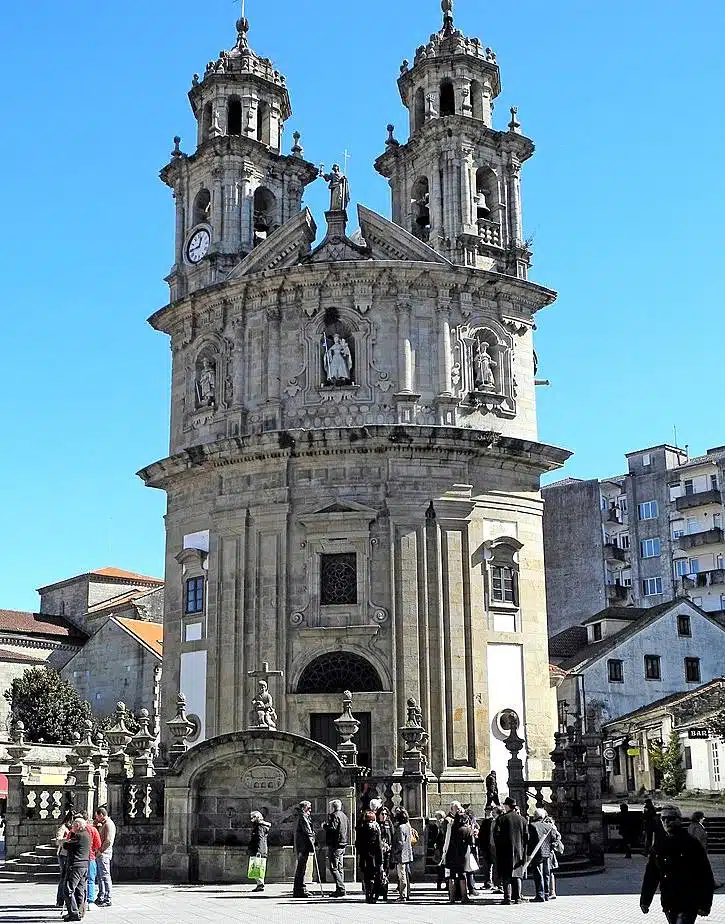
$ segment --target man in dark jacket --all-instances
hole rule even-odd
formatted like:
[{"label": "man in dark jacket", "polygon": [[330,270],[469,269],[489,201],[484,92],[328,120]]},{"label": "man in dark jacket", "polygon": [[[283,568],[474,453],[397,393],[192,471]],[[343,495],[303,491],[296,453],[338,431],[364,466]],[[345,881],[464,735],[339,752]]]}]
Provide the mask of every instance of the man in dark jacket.
[{"label": "man in dark jacket", "polygon": [[528,827],[524,818],[515,811],[516,805],[514,798],[509,797],[504,800],[504,813],[496,820],[493,837],[496,854],[496,864],[503,890],[503,905],[518,904],[521,898],[521,881],[528,840]]},{"label": "man in dark jacket", "polygon": [[330,804],[330,811],[327,822],[323,824],[326,834],[326,840],[328,851],[329,864],[336,886],[334,897],[344,897],[346,893],[344,878],[344,854],[349,842],[349,820],[342,810],[342,804],[340,800],[333,800]]},{"label": "man in dark jacket", "polygon": [[669,924],[694,924],[698,915],[707,916],[711,910],[714,888],[712,870],[703,846],[684,829],[680,808],[666,805],[661,812],[661,821],[665,835],[655,839],[649,858],[641,890],[640,907],[647,914],[659,884],[662,907]]},{"label": "man in dark jacket", "polygon": [[493,806],[500,806],[498,786],[497,778],[495,770],[491,770],[485,781],[487,795],[487,799],[485,808],[489,809]]},{"label": "man in dark jacket", "polygon": [[314,851],[315,837],[311,820],[312,808],[311,803],[303,800],[298,807],[298,822],[294,837],[294,844],[297,860],[293,890],[293,898],[305,898],[310,897],[305,885],[305,873],[310,854]]},{"label": "man in dark jacket", "polygon": [[492,873],[493,859],[491,851],[492,831],[493,820],[492,816],[491,809],[486,809],[484,818],[480,822],[477,838],[478,853],[480,869],[484,879],[484,888],[489,889],[492,887]]},{"label": "man in dark jacket", "polygon": [[549,888],[551,880],[551,858],[553,850],[555,827],[545,822],[546,812],[544,808],[537,808],[529,825],[528,840],[529,865],[534,879],[536,895],[533,901],[540,902],[549,901]]},{"label": "man in dark jacket", "polygon": [[73,820],[70,836],[66,842],[67,856],[65,898],[67,914],[63,920],[74,921],[81,921],[87,902],[88,874],[92,841],[92,837],[82,816],[76,815]]}]

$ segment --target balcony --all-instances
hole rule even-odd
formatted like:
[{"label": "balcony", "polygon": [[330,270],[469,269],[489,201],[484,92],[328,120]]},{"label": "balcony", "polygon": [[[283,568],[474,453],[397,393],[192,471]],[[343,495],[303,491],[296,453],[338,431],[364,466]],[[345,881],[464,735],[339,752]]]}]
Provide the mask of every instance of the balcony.
[{"label": "balcony", "polygon": [[624,518],[621,508],[615,504],[611,504],[607,511],[607,521],[615,523],[622,523]]},{"label": "balcony", "polygon": [[720,489],[711,489],[711,490],[690,494],[686,494],[675,499],[678,512],[709,504],[722,504],[722,499]]},{"label": "balcony", "polygon": [[682,586],[685,591],[725,584],[725,568],[719,568],[682,577]]},{"label": "balcony", "polygon": [[477,221],[479,238],[486,244],[500,248],[502,246],[501,225],[497,222],[491,221],[480,217]]},{"label": "balcony", "polygon": [[604,547],[605,557],[608,560],[612,560],[620,562],[626,562],[626,555],[624,550],[611,543],[605,543]]},{"label": "balcony", "polygon": [[677,541],[680,549],[687,550],[701,546],[713,544],[718,544],[724,541],[722,528],[715,527],[710,529],[680,536]]},{"label": "balcony", "polygon": [[623,601],[627,599],[629,588],[620,584],[610,584],[606,586],[608,600],[614,602]]}]

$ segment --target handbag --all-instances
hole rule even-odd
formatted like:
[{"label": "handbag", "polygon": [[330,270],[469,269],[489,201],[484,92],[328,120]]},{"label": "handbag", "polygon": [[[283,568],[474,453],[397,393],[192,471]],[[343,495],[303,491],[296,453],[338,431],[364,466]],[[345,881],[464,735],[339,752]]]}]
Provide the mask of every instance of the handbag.
[{"label": "handbag", "polygon": [[419,838],[419,834],[415,828],[411,827],[411,843],[412,847],[418,846]]},{"label": "handbag", "polygon": [[248,879],[256,881],[263,881],[265,877],[267,861],[267,858],[254,856],[249,858],[248,873]]},{"label": "handbag", "polygon": [[476,873],[479,869],[479,865],[474,855],[470,848],[467,851],[464,866],[464,871],[467,873]]}]

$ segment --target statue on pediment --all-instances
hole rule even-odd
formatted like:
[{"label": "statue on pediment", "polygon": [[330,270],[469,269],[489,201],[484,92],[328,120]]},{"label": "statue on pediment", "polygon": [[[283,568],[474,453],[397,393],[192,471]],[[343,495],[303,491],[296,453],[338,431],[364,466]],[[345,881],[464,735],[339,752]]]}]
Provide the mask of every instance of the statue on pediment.
[{"label": "statue on pediment", "polygon": [[202,361],[201,368],[198,374],[196,387],[197,403],[199,407],[213,407],[216,403],[216,371],[214,366],[208,357],[204,357]]},{"label": "statue on pediment", "polygon": [[342,173],[339,164],[334,164],[330,174],[325,174],[321,167],[319,175],[327,182],[331,193],[330,211],[345,211],[350,201],[349,184],[347,177]]}]

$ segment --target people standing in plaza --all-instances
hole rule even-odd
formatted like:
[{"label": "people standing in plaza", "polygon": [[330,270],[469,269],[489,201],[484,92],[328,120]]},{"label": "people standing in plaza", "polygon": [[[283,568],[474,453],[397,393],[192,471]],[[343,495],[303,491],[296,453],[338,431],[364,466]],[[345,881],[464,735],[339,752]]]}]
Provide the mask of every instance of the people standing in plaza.
[{"label": "people standing in plaza", "polygon": [[112,907],[112,887],[111,866],[116,836],[116,826],[109,814],[106,806],[101,806],[96,811],[94,817],[101,840],[100,852],[96,856],[98,883],[98,896],[95,901],[96,905],[102,907]]},{"label": "people standing in plaza", "polygon": [[705,815],[703,811],[695,811],[692,814],[690,823],[687,830],[690,835],[700,842],[706,852],[708,848],[708,840],[706,828],[704,827]]},{"label": "people standing in plaza", "polygon": [[659,826],[659,821],[657,811],[651,798],[646,798],[643,805],[643,826],[645,845],[645,856],[647,855],[653,844],[657,829]]},{"label": "people standing in plaza", "polygon": [[626,859],[632,859],[632,847],[636,839],[634,828],[634,820],[629,811],[629,806],[625,803],[621,803],[618,823],[619,833],[622,840]]},{"label": "people standing in plaza", "polygon": [[409,820],[409,815],[405,809],[399,809],[395,817],[395,825],[393,839],[392,861],[396,868],[398,880],[398,902],[410,901],[410,867],[413,862],[412,830]]},{"label": "people standing in plaza", "polygon": [[72,813],[68,812],[65,816],[61,824],[56,832],[54,842],[57,849],[57,855],[60,873],[56,897],[56,905],[59,909],[65,906],[66,900],[65,884],[67,865],[67,838],[69,837],[72,825]]},{"label": "people standing in plaza", "polygon": [[348,818],[342,809],[342,802],[334,799],[330,804],[330,810],[327,821],[323,825],[326,835],[329,865],[337,888],[333,897],[340,898],[345,897],[346,893],[344,878],[344,855],[349,842],[349,833],[350,827]]},{"label": "people standing in plaza", "polygon": [[704,848],[700,842],[689,834],[682,822],[682,813],[676,805],[663,806],[661,817],[664,835],[656,839],[650,852],[641,890],[640,905],[642,911],[647,914],[659,885],[662,907],[669,924],[694,924],[698,915],[706,916],[710,914],[715,886],[711,867]]},{"label": "people standing in plaza", "polygon": [[[271,827],[270,823],[266,822],[262,814],[257,811],[250,812],[251,832],[248,848],[248,856],[258,858],[265,861],[265,868],[268,855],[268,834]],[[265,871],[262,871],[261,878],[257,878],[257,883],[253,891],[256,892],[262,892],[265,888]]]},{"label": "people standing in plaza", "polygon": [[442,861],[448,871],[448,881],[449,903],[455,903],[458,899],[462,904],[470,901],[468,891],[468,876],[471,853],[474,845],[473,832],[468,818],[462,809],[459,803],[452,803],[449,815],[446,839]]},{"label": "people standing in plaza", "polygon": [[69,921],[80,921],[85,913],[87,902],[88,873],[92,840],[90,833],[87,829],[87,824],[81,815],[75,815],[73,821],[69,835],[66,841],[67,859],[65,882],[65,901],[67,913],[63,919]]},{"label": "people standing in plaza", "polygon": [[376,814],[376,819],[380,829],[381,840],[383,859],[383,866],[385,885],[383,890],[385,898],[387,898],[388,885],[392,859],[394,835],[394,829],[389,810],[385,806],[381,805]]},{"label": "people standing in plaza", "polygon": [[487,797],[485,809],[489,809],[494,806],[500,807],[500,803],[497,778],[495,770],[491,770],[485,781]]},{"label": "people standing in plaza", "polygon": [[479,824],[476,840],[478,851],[478,859],[479,865],[483,879],[483,888],[488,889],[492,888],[493,857],[492,854],[492,835],[493,815],[494,809],[490,808],[485,810],[485,813]]},{"label": "people standing in plaza", "polygon": [[549,900],[553,900],[557,898],[556,891],[556,878],[555,871],[559,866],[558,856],[564,853],[564,843],[555,821],[547,812],[544,818],[545,823],[553,828],[552,843],[552,851],[550,859]]},{"label": "people standing in plaza", "polygon": [[380,826],[373,811],[364,812],[358,828],[356,844],[362,878],[364,895],[366,903],[375,903],[383,890],[383,852]]},{"label": "people standing in plaza", "polygon": [[91,838],[91,844],[88,876],[87,899],[87,904],[94,904],[97,897],[97,857],[100,852],[102,843],[99,831],[88,819],[87,815],[84,811],[82,815]]},{"label": "people standing in plaza", "polygon": [[529,824],[528,840],[529,862],[529,867],[532,873],[535,885],[535,895],[534,902],[541,902],[548,901],[551,881],[551,859],[556,828],[546,823],[546,811],[542,808],[537,808]]},{"label": "people standing in plaza", "polygon": [[518,904],[521,898],[521,882],[528,841],[528,827],[526,821],[516,810],[516,801],[508,796],[504,801],[504,810],[497,820],[494,829],[494,843],[496,854],[496,864],[503,891],[503,905]]},{"label": "people standing in plaza", "polygon": [[298,807],[298,821],[294,836],[294,847],[297,859],[293,890],[293,898],[309,898],[309,893],[305,884],[305,876],[307,864],[311,853],[315,848],[315,837],[311,818],[312,812],[311,802],[301,801]]}]

